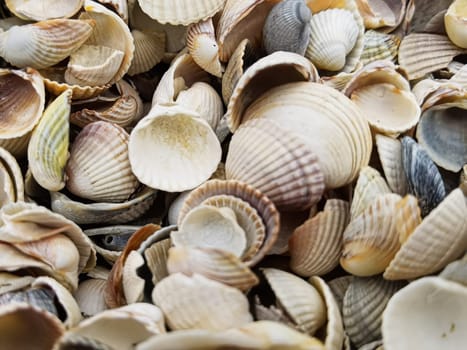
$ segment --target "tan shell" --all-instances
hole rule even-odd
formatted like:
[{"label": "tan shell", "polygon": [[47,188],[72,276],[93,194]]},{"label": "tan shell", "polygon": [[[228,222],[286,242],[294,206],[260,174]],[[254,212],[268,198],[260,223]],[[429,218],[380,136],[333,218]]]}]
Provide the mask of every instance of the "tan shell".
[{"label": "tan shell", "polygon": [[20,167],[15,158],[6,150],[0,147],[0,208],[9,202],[24,201],[25,197],[24,181]]},{"label": "tan shell", "polygon": [[405,14],[406,0],[379,0],[375,1],[367,0],[356,0],[358,8],[364,20],[365,27],[374,29],[381,28],[390,31],[397,27],[402,21]]},{"label": "tan shell", "polygon": [[302,225],[296,228],[289,241],[289,251],[291,256],[290,265],[291,269],[296,273],[303,276],[323,275],[331,271],[338,265],[342,249],[342,235],[348,223],[349,215],[349,206],[347,202],[336,199],[328,199],[323,210],[313,217],[309,219]]},{"label": "tan shell", "polygon": [[134,75],[148,71],[162,60],[165,50],[166,38],[165,33],[144,31],[133,29],[131,33],[133,37],[135,48],[134,56],[128,71],[128,75]]},{"label": "tan shell", "polygon": [[69,18],[79,11],[85,0],[77,0],[65,1],[58,3],[54,0],[37,0],[33,1],[23,0],[6,0],[6,5],[11,12],[16,16],[22,19],[37,21],[59,18]]},{"label": "tan shell", "polygon": [[188,277],[180,273],[176,273],[169,276],[164,279],[157,284],[154,289],[152,295],[153,302],[161,308],[167,320],[169,327],[174,330],[196,328],[212,330],[220,330],[240,326],[253,320],[248,310],[248,302],[246,298],[239,290],[208,279],[198,274]]},{"label": "tan shell", "polygon": [[168,260],[169,250],[171,246],[171,242],[170,238],[166,238],[150,245],[149,247],[145,248],[143,253],[147,266],[151,272],[152,276],[151,281],[155,285],[163,279],[169,275],[168,268]]},{"label": "tan shell", "polygon": [[364,65],[377,60],[389,60],[395,62],[397,57],[399,45],[401,40],[399,36],[392,34],[388,34],[373,30],[367,30],[364,35],[364,45],[362,53],[360,57],[360,62]]},{"label": "tan shell", "polygon": [[420,224],[422,220],[421,215],[421,211],[419,207],[417,198],[411,195],[407,195],[396,204],[396,209],[397,211],[395,217],[396,226],[399,233],[399,240],[401,244],[405,243],[416,227]]},{"label": "tan shell", "polygon": [[467,20],[467,13],[465,10],[466,4],[465,0],[456,0],[452,2],[444,16],[444,20],[446,32],[450,40],[456,45],[462,48],[467,49],[467,36],[465,32],[465,24]]}]

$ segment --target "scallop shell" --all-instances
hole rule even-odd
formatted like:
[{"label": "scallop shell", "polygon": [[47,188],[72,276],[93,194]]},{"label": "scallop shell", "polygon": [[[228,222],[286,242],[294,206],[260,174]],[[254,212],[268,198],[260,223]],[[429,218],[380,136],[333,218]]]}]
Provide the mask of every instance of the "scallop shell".
[{"label": "scallop shell", "polygon": [[436,208],[432,210],[416,228],[399,250],[385,271],[383,275],[385,279],[393,280],[398,279],[410,279],[415,278],[436,272],[457,258],[467,250],[467,219],[466,221],[467,206],[463,192],[459,188],[452,191]]},{"label": "scallop shell", "polygon": [[194,2],[187,0],[161,0],[156,2],[149,0],[138,0],[138,2],[144,12],[148,14],[152,18],[163,24],[168,23],[175,25],[186,25],[204,20],[212,16],[223,8],[226,0],[203,0]]},{"label": "scallop shell", "polygon": [[212,18],[190,25],[187,34],[187,46],[189,52],[196,63],[207,72],[221,78],[223,69],[219,59],[218,45],[217,45]]},{"label": "scallop shell", "polygon": [[311,12],[303,0],[285,0],[274,6],[269,13],[264,24],[263,33],[263,45],[267,54],[270,54],[276,51],[287,51],[299,54],[304,55],[310,39],[310,27],[309,23],[311,18]]},{"label": "scallop shell", "polygon": [[451,42],[460,47],[467,49],[467,35],[465,32],[465,25],[467,18],[467,14],[465,10],[466,3],[465,0],[455,0],[449,7],[444,17],[444,20],[446,32]]},{"label": "scallop shell", "polygon": [[364,35],[364,45],[362,53],[360,57],[360,61],[364,66],[371,62],[379,60],[386,60],[395,61],[398,53],[398,50],[401,39],[395,35],[383,33],[373,30],[367,30]]},{"label": "scallop shell", "polygon": [[131,171],[130,162],[128,158],[128,140],[129,136],[122,128],[110,123],[98,121],[85,126],[75,139],[70,152],[70,156],[66,168],[67,179],[66,186],[68,190],[78,196],[96,201],[109,202],[122,202],[128,199],[138,185],[138,181]]},{"label": "scallop shell", "polygon": [[402,145],[402,160],[404,167],[404,171],[407,179],[409,192],[415,195],[419,201],[422,214],[424,217],[443,200],[446,194],[443,180],[436,166],[424,149],[408,136],[407,136],[401,139]]},{"label": "scallop shell", "polygon": [[226,179],[233,179],[245,182],[256,188],[271,199],[277,207],[288,210],[309,208],[320,200],[324,189],[324,179],[317,157],[300,138],[291,133],[285,133],[275,122],[263,119],[249,121],[243,124],[232,137],[227,155],[226,166]]},{"label": "scallop shell", "polygon": [[265,196],[260,192],[247,184],[233,180],[209,180],[191,192],[185,200],[179,215],[179,221],[183,219],[187,212],[207,199],[214,196],[221,195],[230,195],[241,199],[249,203],[260,215],[266,228],[266,233],[264,241],[255,255],[249,260],[244,262],[249,266],[257,264],[272,247],[276,241],[280,225],[279,220],[279,215],[273,203]]},{"label": "scallop shell", "polygon": [[95,29],[93,21],[70,19],[54,19],[20,26],[14,26],[8,30],[0,34],[0,56],[13,65],[21,68],[30,67],[38,69],[52,66],[58,63],[68,56],[82,45],[91,35]]},{"label": "scallop shell", "polygon": [[47,108],[32,134],[28,148],[28,155],[29,167],[35,179],[43,188],[53,191],[60,191],[65,185],[65,167],[68,157],[69,133],[69,116],[71,108],[71,90],[67,90],[53,101]]},{"label": "scallop shell", "polygon": [[339,260],[342,250],[342,235],[348,223],[349,215],[349,207],[347,202],[336,199],[328,199],[323,210],[300,226],[296,228],[289,241],[289,251],[291,256],[290,265],[291,269],[296,273],[303,276],[323,275],[333,270],[339,264]]},{"label": "scallop shell", "polygon": [[141,31],[134,28],[131,32],[133,37],[135,48],[134,56],[130,67],[127,72],[130,76],[145,72],[149,70],[161,61],[165,52],[166,37],[165,33],[157,32]]},{"label": "scallop shell", "polygon": [[221,149],[219,141],[207,122],[201,119],[196,112],[192,112],[180,106],[155,106],[144,119],[139,122],[130,134],[129,145],[129,155],[132,171],[141,182],[158,189],[171,192],[178,192],[194,188],[207,180],[216,169],[221,159]]},{"label": "scallop shell", "polygon": [[38,0],[34,1],[22,0],[6,0],[5,3],[9,10],[16,16],[22,19],[28,20],[39,21],[51,19],[69,18],[79,11],[85,0],[75,0],[58,3],[54,0]]},{"label": "scallop shell", "polygon": [[169,276],[164,279],[157,284],[154,289],[152,295],[153,302],[161,308],[164,313],[169,327],[174,330],[195,328],[213,330],[221,330],[240,326],[252,321],[252,317],[248,309],[248,299],[237,289],[208,279],[198,274],[188,277],[180,273],[176,273]]},{"label": "scallop shell", "polygon": [[467,297],[467,289],[461,285],[438,277],[427,277],[416,280],[396,293],[388,303],[383,315],[382,324],[383,343],[386,350],[408,350],[417,347],[429,350],[433,350],[442,348],[449,349],[459,349],[463,347],[466,341],[466,334],[462,330],[467,328],[467,305],[465,301]]}]

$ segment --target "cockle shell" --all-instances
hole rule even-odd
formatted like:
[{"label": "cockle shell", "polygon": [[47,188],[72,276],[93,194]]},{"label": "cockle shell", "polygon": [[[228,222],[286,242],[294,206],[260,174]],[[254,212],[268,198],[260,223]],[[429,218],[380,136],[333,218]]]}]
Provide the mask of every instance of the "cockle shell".
[{"label": "cockle shell", "polygon": [[354,277],[354,276],[349,275],[345,275],[345,276],[338,277],[328,281],[328,285],[331,290],[336,301],[342,314],[343,298],[344,300],[345,293],[347,289]]},{"label": "cockle shell", "polygon": [[19,67],[30,67],[38,69],[53,66],[68,56],[77,49],[90,37],[93,32],[94,21],[70,19],[54,19],[20,26],[15,26],[0,34],[0,56],[13,65]]},{"label": "cockle shell", "polygon": [[246,297],[237,289],[206,278],[195,273],[191,278],[179,273],[168,276],[157,284],[154,289],[152,295],[153,302],[161,308],[170,328],[174,330],[195,328],[213,330],[220,330],[240,326],[252,321],[252,317],[248,309],[248,302]]},{"label": "cockle shell", "polygon": [[165,52],[166,37],[165,33],[157,32],[141,31],[134,28],[131,32],[133,37],[135,48],[134,56],[129,69],[128,70],[128,75],[134,75],[145,72],[149,70],[161,61]]},{"label": "cockle shell", "polygon": [[53,191],[60,191],[65,185],[65,167],[68,157],[69,133],[69,118],[71,107],[71,90],[67,90],[57,98],[48,106],[38,124],[32,133],[28,148],[28,157],[29,167],[35,179],[43,188]]},{"label": "cockle shell", "polygon": [[[157,241],[148,246],[143,248],[145,242],[143,242],[142,247],[140,247],[139,251],[143,250],[143,253],[146,265],[151,272],[152,276],[151,281],[155,285],[161,281],[161,280],[169,275],[168,266],[168,262],[169,250],[171,247],[171,242],[170,238],[162,239],[165,237],[165,233],[160,235],[160,240]],[[170,233],[176,229],[172,225],[160,230],[159,235],[165,229]],[[148,240],[152,239],[150,237]],[[132,288],[130,285],[130,289]]]},{"label": "cockle shell", "polygon": [[267,54],[270,54],[276,51],[288,51],[304,55],[310,39],[310,24],[311,12],[304,0],[286,0],[280,2],[272,8],[268,15],[264,24],[263,33],[263,45]]},{"label": "cockle shell", "polygon": [[79,11],[85,0],[76,0],[66,1],[58,3],[54,0],[37,0],[33,1],[23,0],[5,0],[6,5],[11,12],[21,19],[37,21],[59,18],[69,18]]},{"label": "cockle shell", "polygon": [[467,49],[467,34],[465,33],[467,20],[467,13],[465,9],[467,5],[467,2],[464,0],[455,0],[449,7],[445,15],[444,16],[444,20],[446,32],[450,40],[456,45],[462,48]]},{"label": "cockle shell", "polygon": [[401,244],[404,244],[415,229],[422,221],[420,208],[419,207],[417,198],[412,195],[407,195],[396,204],[396,211],[395,219],[397,230],[399,234],[399,240]]},{"label": "cockle shell", "polygon": [[364,47],[362,53],[360,57],[360,62],[364,65],[377,60],[386,60],[395,61],[398,53],[398,48],[401,40],[398,36],[390,34],[383,33],[373,30],[367,30],[364,35]]}]

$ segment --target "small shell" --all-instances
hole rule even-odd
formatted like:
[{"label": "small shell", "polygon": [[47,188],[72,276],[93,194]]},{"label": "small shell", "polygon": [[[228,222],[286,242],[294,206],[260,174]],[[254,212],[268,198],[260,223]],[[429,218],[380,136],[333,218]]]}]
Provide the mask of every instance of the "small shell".
[{"label": "small shell", "polygon": [[149,70],[161,61],[165,52],[165,48],[166,38],[165,33],[144,31],[133,29],[131,33],[133,37],[135,48],[134,56],[130,67],[127,72],[130,76],[145,72]]},{"label": "small shell", "polygon": [[401,40],[398,36],[390,34],[382,33],[377,31],[371,30],[366,30],[364,37],[364,47],[362,53],[360,57],[360,61],[364,66],[371,62],[379,60],[388,60],[395,61],[398,53],[398,48]]},{"label": "small shell", "polygon": [[422,221],[420,209],[418,205],[418,201],[415,197],[411,195],[407,195],[399,201],[396,205],[396,211],[395,220],[397,228],[399,235],[399,240],[401,244],[405,243],[409,237],[413,232],[416,228]]},{"label": "small shell", "polygon": [[0,147],[0,180],[3,179],[0,183],[2,183],[3,187],[0,192],[4,191],[3,196],[7,197],[2,199],[0,194],[0,207],[1,209],[2,205],[11,202],[24,201],[25,197],[25,187],[21,169],[15,157],[6,150]]},{"label": "small shell", "polygon": [[81,311],[85,317],[93,316],[107,309],[105,302],[104,296],[104,292],[106,284],[106,279],[100,279],[94,278],[92,279],[88,279],[80,283],[77,290],[74,295]]},{"label": "small shell", "polygon": [[158,305],[163,311],[169,326],[172,330],[186,329],[195,328],[213,330],[221,330],[240,326],[253,320],[248,308],[249,307],[247,298],[237,289],[206,278],[198,274],[188,277],[180,273],[176,273],[169,276],[158,283],[153,290],[152,297],[154,304]]},{"label": "small shell", "polygon": [[310,27],[311,11],[306,5],[305,1],[301,0],[285,0],[274,6],[269,13],[264,25],[263,32],[263,43],[266,53],[270,54],[276,51],[287,51],[299,54],[304,55],[310,39]]},{"label": "small shell", "polygon": [[[146,263],[146,265],[151,272],[152,276],[151,280],[154,286],[158,283],[163,279],[169,275],[168,268],[168,258],[169,250],[171,246],[171,242],[170,238],[165,238],[151,244],[147,247],[145,247],[143,253]],[[172,232],[175,228],[170,228],[169,231]],[[140,252],[143,249],[139,249]]]},{"label": "small shell", "polygon": [[405,12],[406,0],[382,0],[378,1],[364,0],[357,0],[359,10],[364,20],[365,27],[370,29],[383,28],[391,31],[399,25],[405,16]]},{"label": "small shell", "polygon": [[450,40],[456,45],[462,48],[467,49],[467,34],[465,33],[465,29],[467,18],[467,14],[465,10],[466,3],[465,0],[455,0],[449,7],[444,17],[444,20],[446,32]]},{"label": "small shell", "polygon": [[11,12],[21,19],[37,21],[62,18],[71,18],[82,6],[85,0],[74,0],[62,2],[58,4],[55,0],[37,0],[33,1],[23,0],[5,0],[6,5]]}]

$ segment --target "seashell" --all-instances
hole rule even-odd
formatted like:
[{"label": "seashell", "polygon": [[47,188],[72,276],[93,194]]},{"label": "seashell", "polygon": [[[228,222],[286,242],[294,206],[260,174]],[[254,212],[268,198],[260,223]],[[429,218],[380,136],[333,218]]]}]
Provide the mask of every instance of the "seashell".
[{"label": "seashell", "polygon": [[211,17],[223,8],[226,0],[214,0],[210,1],[206,0],[198,1],[196,3],[186,0],[177,0],[174,2],[166,0],[157,1],[157,2],[146,0],[138,0],[138,2],[144,12],[157,21],[162,24],[169,23],[173,25],[186,25],[204,20]]},{"label": "seashell", "polygon": [[118,15],[104,6],[92,0],[85,0],[84,5],[85,12],[80,15],[80,18],[95,20],[95,26],[90,37],[85,43],[86,45],[103,46],[125,53],[117,71],[108,83],[112,84],[118,81],[127,73],[134,55],[134,45],[133,38],[127,25]]},{"label": "seashell", "polygon": [[350,273],[357,276],[369,276],[378,274],[384,271],[398,251],[400,247],[399,237],[394,218],[397,212],[396,205],[400,200],[401,196],[391,193],[387,193],[379,196],[359,215],[350,221],[343,234],[343,249],[340,263],[343,268]]},{"label": "seashell", "polygon": [[141,31],[134,28],[131,32],[133,37],[135,48],[134,56],[127,73],[131,76],[145,72],[149,70],[161,61],[165,52],[166,37],[165,33],[157,32]]},{"label": "seashell", "polygon": [[[320,84],[309,82],[297,82],[276,87],[266,92],[253,103],[246,111],[243,117],[243,121],[256,118],[266,118],[276,121],[285,130],[298,134],[301,138],[318,157],[321,170],[324,175],[325,186],[329,189],[340,187],[353,181],[357,176],[361,168],[368,164],[371,148],[371,134],[367,122],[364,117],[354,104],[342,94],[331,88]],[[339,162],[335,161],[338,156]]]},{"label": "seashell", "polygon": [[176,246],[201,247],[210,247],[225,250],[233,254],[238,257],[242,256],[247,246],[246,236],[244,231],[237,222],[234,211],[227,207],[223,207],[219,208],[207,205],[199,205],[188,212],[180,223],[178,231],[171,232],[171,242]]},{"label": "seashell", "polygon": [[354,276],[346,275],[347,276],[338,277],[328,281],[328,285],[332,292],[335,300],[337,302],[339,309],[342,314],[343,300],[346,292],[351,282],[355,277]]},{"label": "seashell", "polygon": [[324,189],[324,178],[319,165],[317,157],[300,138],[291,133],[285,133],[275,122],[263,119],[247,121],[235,132],[230,143],[226,161],[226,179],[233,179],[245,182],[256,188],[271,199],[277,207],[288,210],[309,208],[320,200]]},{"label": "seashell", "polygon": [[296,328],[294,322],[288,315],[286,315],[284,310],[278,306],[272,304],[268,307],[262,305],[258,295],[255,295],[255,303],[254,307],[255,313],[255,319],[259,321],[272,321],[282,323],[280,324],[286,325],[292,328]]},{"label": "seashell", "polygon": [[[151,187],[170,192],[178,192],[194,188],[207,180],[216,169],[221,159],[221,149],[219,141],[207,122],[201,119],[197,113],[188,110],[180,106],[154,106],[147,116],[139,122],[130,134],[129,145],[129,155],[132,171],[141,182]],[[151,162],[147,162],[147,154],[151,154]],[[180,130],[185,130],[182,136]]]},{"label": "seashell", "polygon": [[432,210],[416,228],[399,250],[385,271],[383,277],[390,280],[401,279],[411,279],[433,273],[441,269],[451,262],[458,258],[467,248],[467,236],[466,232],[467,222],[466,218],[467,208],[463,192],[459,188],[452,191],[436,208]]},{"label": "seashell", "polygon": [[115,349],[99,341],[94,340],[84,336],[76,335],[68,332],[64,334],[60,338],[54,345],[54,350],[64,350],[72,348],[80,348],[96,350],[113,350]]},{"label": "seashell", "polygon": [[212,18],[190,25],[187,32],[187,44],[188,50],[194,61],[203,69],[214,76],[221,77],[223,69],[219,59],[219,55]]},{"label": "seashell", "polygon": [[19,159],[23,158],[27,155],[27,151],[30,138],[32,132],[30,131],[24,135],[16,138],[4,139],[0,139],[0,146],[9,152],[15,157]]},{"label": "seashell", "polygon": [[[452,2],[451,0],[444,0],[431,4],[425,3],[421,3],[417,4],[415,12],[415,6],[409,2],[407,10],[407,14],[410,19],[410,32],[423,32],[427,23],[435,16],[440,12],[446,11],[449,6]],[[443,20],[444,23],[444,17]]]},{"label": "seashell", "polygon": [[367,166],[361,169],[357,182],[354,189],[354,193],[350,209],[350,218],[353,219],[355,218],[365,211],[366,208],[370,206],[372,202],[380,196],[391,192],[386,182],[377,170],[369,166]]},{"label": "seashell", "polygon": [[74,295],[79,306],[80,311],[82,312],[83,316],[88,317],[96,315],[108,309],[105,303],[104,292],[106,284],[106,279],[100,279],[94,278],[92,279],[88,279],[80,283],[77,290]]},{"label": "seashell", "polygon": [[[171,247],[171,242],[170,238],[167,238],[156,242],[152,244],[148,247],[144,249],[143,253],[147,266],[151,272],[152,276],[151,280],[154,286],[163,279],[169,275],[168,268],[168,260],[169,250]],[[174,231],[171,228],[170,232]]]},{"label": "seashell", "polygon": [[91,203],[89,204],[76,201],[71,199],[64,194],[59,192],[50,192],[51,200],[51,206],[53,211],[62,215],[78,224],[91,224],[95,223],[104,224],[116,224],[125,223],[138,218],[144,214],[151,206],[155,200],[157,192],[151,188],[145,187],[137,192],[132,199],[122,203]]},{"label": "seashell", "polygon": [[40,21],[52,19],[69,18],[78,12],[84,3],[84,0],[75,0],[63,2],[58,4],[53,0],[37,0],[32,2],[27,0],[6,0],[5,3],[9,10],[16,16],[25,20]]},{"label": "seashell", "polygon": [[454,261],[449,264],[443,269],[438,276],[448,280],[457,282],[467,287],[467,255],[464,255],[464,257],[458,260]]},{"label": "seashell", "polygon": [[103,4],[108,8],[109,8],[119,15],[124,21],[126,23],[128,23],[129,16],[128,11],[128,6],[127,1],[123,0],[99,0],[100,3]]},{"label": "seashell", "polygon": [[467,20],[467,15],[465,12],[465,7],[466,5],[464,0],[455,0],[449,7],[444,17],[444,21],[446,32],[448,36],[452,43],[462,48],[467,49],[467,36],[465,33],[465,24]]},{"label": "seashell", "polygon": [[315,287],[298,277],[290,273],[276,269],[270,268],[264,268],[262,270],[275,295],[278,302],[284,310],[287,315],[293,320],[298,330],[307,334],[312,335],[326,322],[326,306],[324,300]]},{"label": "seashell", "polygon": [[376,146],[381,164],[388,184],[392,191],[402,196],[408,193],[408,184],[403,167],[402,158],[402,147],[401,143],[398,139],[394,139],[390,137],[379,134],[375,134],[375,140]]},{"label": "seashell", "polygon": [[[258,60],[246,70],[237,83],[228,104],[227,115],[229,126],[232,132],[235,132],[242,122],[246,108],[265,92],[275,87],[295,81],[317,81],[319,77],[315,68],[309,60],[297,54],[289,52],[276,52]],[[268,84],[264,84],[266,77],[268,80]]]},{"label": "seashell", "polygon": [[55,343],[65,331],[65,327],[58,318],[49,312],[40,309],[31,305],[24,303],[11,303],[11,304],[0,306],[0,334],[2,341],[2,347],[10,349],[30,349],[33,343],[35,348],[51,349]]},{"label": "seashell", "polygon": [[348,223],[349,215],[349,207],[347,202],[336,199],[328,199],[323,210],[313,217],[309,219],[302,225],[296,228],[289,241],[289,251],[291,256],[290,265],[291,269],[296,273],[303,276],[323,275],[333,270],[339,264],[339,260],[342,250],[342,235]]},{"label": "seashell", "polygon": [[398,36],[384,33],[373,30],[367,30],[364,35],[364,45],[362,53],[360,57],[360,61],[364,66],[371,62],[379,60],[389,60],[395,63],[398,52],[398,48],[401,40]]},{"label": "seashell", "polygon": [[422,215],[424,217],[444,199],[446,193],[443,180],[437,168],[425,150],[412,139],[407,136],[401,139],[402,147],[402,159],[404,167],[404,171],[407,179],[409,192],[417,197],[419,201]]},{"label": "seashell", "polygon": [[[258,212],[266,228],[265,237],[261,244],[256,245],[257,252],[250,258],[244,262],[249,266],[257,264],[272,247],[276,241],[279,229],[279,215],[274,205],[269,199],[256,189],[244,183],[233,180],[209,180],[191,192],[186,199],[180,211],[179,218],[179,223],[183,220],[185,216],[190,210],[212,197],[220,195],[234,196],[246,202]],[[240,204],[230,206],[237,214],[239,210],[234,208]],[[249,242],[255,242],[259,235],[252,239]],[[251,232],[246,230],[246,226],[243,226],[246,232]],[[239,219],[242,216],[238,215]]]},{"label": "seashell", "polygon": [[271,248],[270,253],[272,255],[281,255],[286,254],[289,250],[289,241],[295,229],[304,223],[310,216],[310,210],[305,210],[303,211],[291,211],[293,212],[281,211],[279,212],[281,220],[281,223],[279,232],[278,237],[273,247]]},{"label": "seashell", "polygon": [[[467,336],[462,330],[466,328],[467,310],[465,300],[467,296],[467,289],[459,284],[436,277],[425,277],[415,281],[399,291],[390,299],[383,314],[382,325],[383,342],[385,350],[406,350],[418,347],[431,350],[440,348],[451,349],[463,348]],[[407,312],[410,308],[411,312]]]},{"label": "seashell", "polygon": [[186,275],[190,276],[196,273],[215,281],[246,291],[259,283],[259,281],[255,274],[233,254],[216,248],[204,247],[193,248],[181,246],[179,247],[173,247],[168,251],[167,268],[170,274],[181,272]]},{"label": "seashell", "polygon": [[70,156],[65,170],[67,175],[66,187],[72,193],[78,196],[96,201],[109,202],[121,202],[126,201],[138,186],[138,181],[131,171],[130,162],[128,158],[128,140],[129,136],[121,127],[107,122],[100,121],[86,125],[75,139],[70,151]]},{"label": "seashell", "polygon": [[399,63],[407,72],[410,80],[421,78],[426,74],[447,67],[454,57],[464,52],[464,50],[452,44],[447,36],[437,34],[421,33],[413,33],[404,37],[401,42],[398,55]]},{"label": "seashell", "polygon": [[65,187],[65,167],[68,157],[69,133],[69,116],[71,108],[71,90],[67,90],[57,98],[48,106],[38,124],[32,133],[28,148],[28,157],[29,167],[34,178],[43,188],[53,191],[58,191]]},{"label": "seashell", "polygon": [[37,69],[53,66],[61,61],[77,49],[89,38],[93,31],[94,22],[92,21],[69,19],[53,19],[36,23],[12,27],[8,30],[0,34],[0,56],[13,65],[20,68],[31,67]]},{"label": "seashell", "polygon": [[196,82],[188,89],[180,91],[176,100],[176,104],[180,105],[190,110],[197,112],[200,116],[203,119],[210,125],[213,130],[216,130],[218,124],[223,115],[223,104],[221,99],[216,90],[209,84],[202,82]]},{"label": "seashell", "polygon": [[122,274],[121,285],[124,297],[127,304],[132,304],[142,302],[144,298],[144,294],[145,280],[138,275],[138,271],[143,267],[145,263],[144,259],[140,253],[132,249],[127,256],[123,265]]},{"label": "seashell", "polygon": [[70,59],[68,63],[67,68],[64,74],[65,82],[71,85],[90,86],[98,86],[108,84],[117,72],[124,58],[124,52],[105,46],[87,45],[86,43],[70,55]]},{"label": "seashell", "polygon": [[311,12],[303,0],[285,0],[275,5],[269,13],[264,24],[263,33],[263,45],[267,54],[270,54],[277,51],[287,51],[299,54],[304,55],[310,39],[310,26]]},{"label": "seashell", "polygon": [[[0,193],[3,192],[3,194],[0,194],[0,198],[6,196],[0,200],[0,204],[5,204],[11,202],[24,201],[24,182],[22,174],[21,169],[15,158],[6,150],[0,147],[0,184],[4,187],[0,189]],[[7,203],[1,203],[5,201]],[[4,205],[0,205],[0,209],[1,207]]]},{"label": "seashell", "polygon": [[111,310],[106,310],[81,322],[78,326],[70,330],[68,334],[82,336],[102,343],[108,345],[112,348],[129,349],[134,345],[148,338],[153,335],[158,335],[166,332],[164,324],[164,316],[158,307],[147,303],[136,303]]},{"label": "seashell", "polygon": [[405,15],[405,11],[407,0],[384,0],[380,1],[362,0],[357,0],[358,9],[364,20],[365,28],[371,29],[382,28],[392,31],[401,23]]},{"label": "seashell", "polygon": [[248,310],[248,302],[246,297],[237,289],[206,278],[195,273],[192,277],[188,277],[180,273],[176,273],[165,278],[156,285],[152,293],[152,301],[161,308],[166,318],[167,323],[172,330],[186,329],[195,328],[213,330],[221,330],[240,326],[252,321],[252,317]]},{"label": "seashell", "polygon": [[[358,38],[363,44],[363,26],[360,25],[351,11],[344,9],[329,9],[314,14],[311,18],[310,23],[311,28],[310,41],[305,54],[318,68],[330,71],[351,71],[355,67],[357,60],[351,59],[355,53],[352,52],[357,45]],[[358,56],[360,56],[363,46],[359,44]]]},{"label": "seashell", "polygon": [[399,233],[399,240],[401,244],[405,243],[409,237],[415,229],[422,221],[420,209],[418,205],[418,201],[415,197],[411,195],[407,195],[396,204],[396,209],[397,211],[395,217],[396,226]]},{"label": "seashell", "polygon": [[377,340],[381,338],[381,331],[382,315],[388,302],[394,294],[404,286],[406,282],[398,282],[386,281],[381,276],[368,278],[354,277],[346,291],[343,302],[343,320],[346,332],[349,336],[353,344],[359,347],[369,342]]},{"label": "seashell", "polygon": [[463,117],[465,114],[465,109],[454,107],[444,109],[441,104],[424,112],[417,129],[416,136],[419,143],[424,149],[430,158],[438,165],[452,172],[457,172],[461,170],[463,165],[467,163],[467,144],[461,140],[467,131],[467,121]]},{"label": "seashell", "polygon": [[23,291],[14,291],[5,293],[0,296],[0,305],[6,305],[15,302],[23,302],[49,312],[54,315],[58,317],[58,311],[54,301],[55,296],[51,290],[44,288],[30,288]]},{"label": "seashell", "polygon": [[378,339],[378,340],[368,343],[365,344],[358,349],[359,350],[383,350],[383,343],[382,339]]}]

